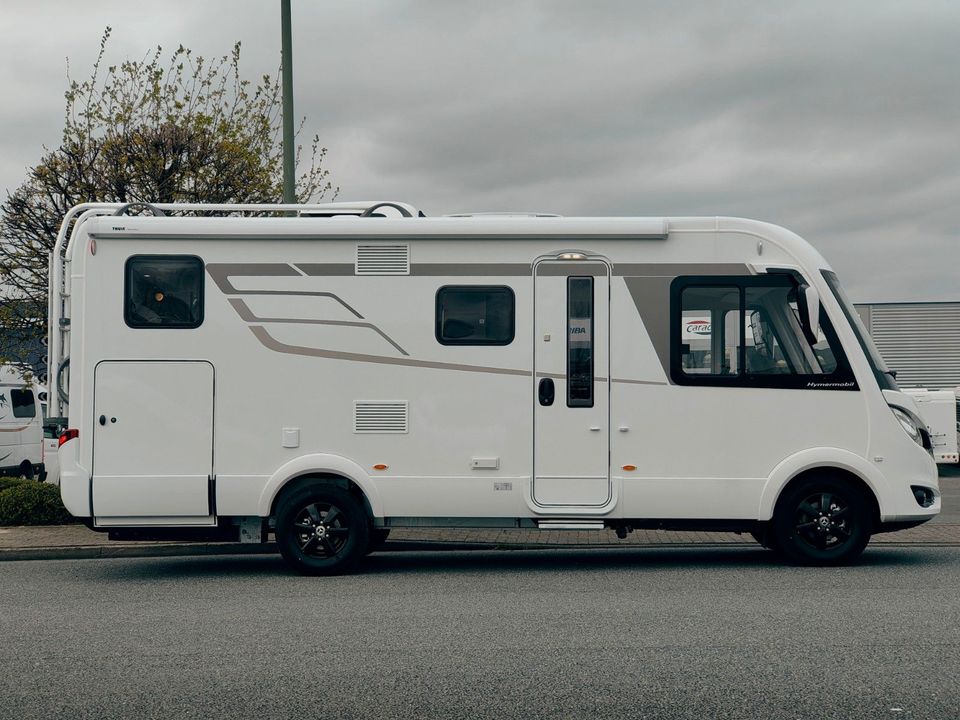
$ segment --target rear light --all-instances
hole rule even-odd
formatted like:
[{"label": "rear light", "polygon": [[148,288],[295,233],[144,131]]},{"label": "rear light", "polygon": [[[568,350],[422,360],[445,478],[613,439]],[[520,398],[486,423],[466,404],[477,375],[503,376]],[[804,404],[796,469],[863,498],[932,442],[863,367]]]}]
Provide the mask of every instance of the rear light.
[{"label": "rear light", "polygon": [[67,442],[78,437],[79,435],[79,429],[67,429],[60,434],[58,442],[58,448],[63,446]]}]

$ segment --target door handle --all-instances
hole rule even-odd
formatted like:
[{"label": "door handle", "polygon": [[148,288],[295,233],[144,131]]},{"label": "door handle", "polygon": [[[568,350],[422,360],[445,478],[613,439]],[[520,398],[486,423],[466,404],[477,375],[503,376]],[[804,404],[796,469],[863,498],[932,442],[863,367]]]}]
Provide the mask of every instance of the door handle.
[{"label": "door handle", "polygon": [[542,378],[538,387],[538,396],[540,404],[544,406],[549,406],[553,404],[555,397],[555,387],[553,379],[549,378]]},{"label": "door handle", "polygon": [[598,432],[602,429],[598,426],[592,426],[588,429],[592,432]]}]

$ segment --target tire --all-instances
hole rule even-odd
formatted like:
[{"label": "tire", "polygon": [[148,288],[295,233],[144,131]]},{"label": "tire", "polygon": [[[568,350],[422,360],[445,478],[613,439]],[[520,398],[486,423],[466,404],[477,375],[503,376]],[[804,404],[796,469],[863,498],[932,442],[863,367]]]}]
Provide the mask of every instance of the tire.
[{"label": "tire", "polygon": [[33,465],[26,461],[24,461],[20,467],[20,478],[28,480],[34,479],[35,475],[34,472]]},{"label": "tire", "polygon": [[873,528],[873,514],[871,504],[861,489],[842,479],[824,475],[805,478],[788,489],[777,504],[770,535],[779,553],[791,564],[814,566],[832,566],[850,564],[858,558],[868,544]]},{"label": "tire", "polygon": [[386,542],[390,533],[390,528],[372,528],[370,531],[370,537],[366,553],[369,554],[381,550]]},{"label": "tire", "polygon": [[295,489],[281,499],[277,506],[275,535],[281,555],[291,568],[304,575],[334,575],[348,572],[364,555],[369,545],[369,533],[370,519],[361,503],[345,489],[326,483],[312,483]]}]

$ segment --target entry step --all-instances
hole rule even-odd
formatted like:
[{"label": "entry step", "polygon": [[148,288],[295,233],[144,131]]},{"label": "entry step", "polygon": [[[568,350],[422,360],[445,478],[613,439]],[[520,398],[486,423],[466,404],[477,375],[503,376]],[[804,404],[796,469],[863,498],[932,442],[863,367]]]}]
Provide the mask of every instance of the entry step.
[{"label": "entry step", "polygon": [[604,529],[604,521],[570,520],[538,520],[537,523],[538,528],[544,530],[595,530],[599,531]]}]

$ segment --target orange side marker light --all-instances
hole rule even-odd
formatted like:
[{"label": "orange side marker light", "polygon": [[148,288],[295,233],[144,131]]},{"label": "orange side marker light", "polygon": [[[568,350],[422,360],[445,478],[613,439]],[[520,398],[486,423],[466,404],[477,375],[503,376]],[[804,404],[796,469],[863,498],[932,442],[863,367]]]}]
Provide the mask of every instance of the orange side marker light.
[{"label": "orange side marker light", "polygon": [[388,469],[388,467],[386,464],[378,463],[373,466],[373,469],[382,471]]},{"label": "orange side marker light", "polygon": [[633,471],[637,469],[636,465],[628,464],[621,467],[625,471]]}]

